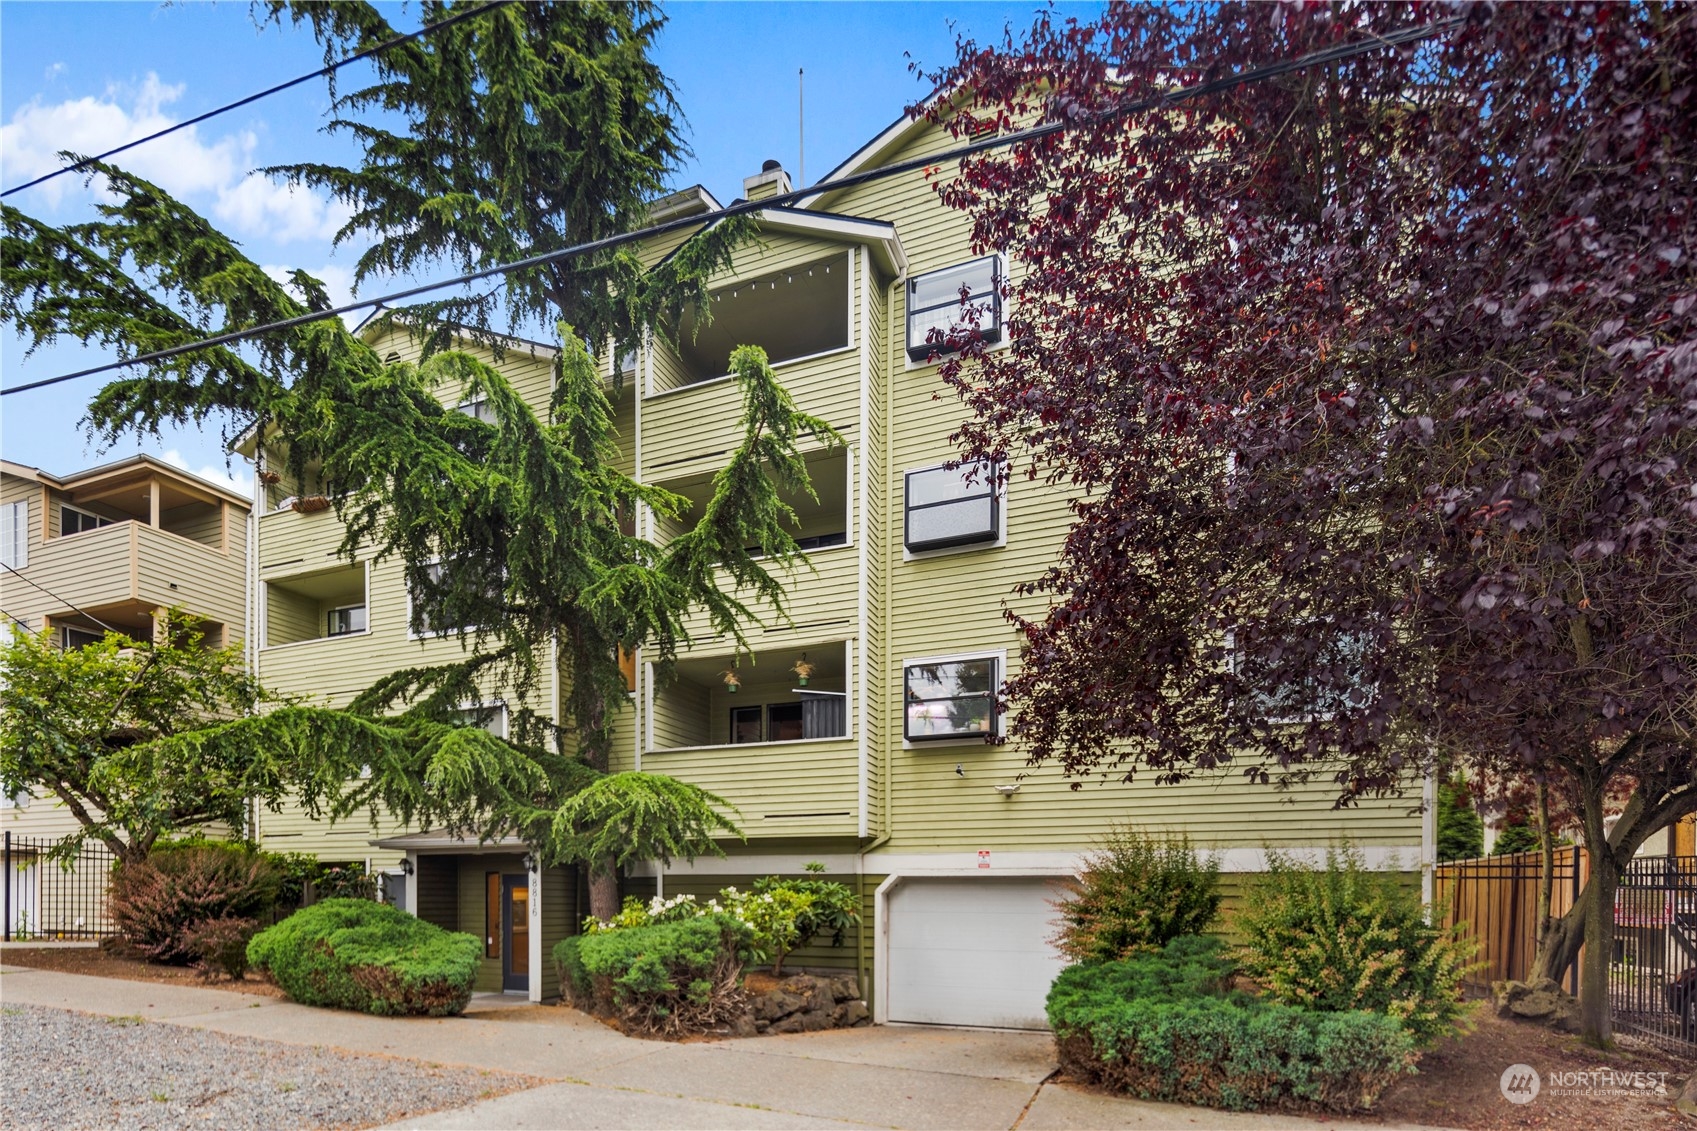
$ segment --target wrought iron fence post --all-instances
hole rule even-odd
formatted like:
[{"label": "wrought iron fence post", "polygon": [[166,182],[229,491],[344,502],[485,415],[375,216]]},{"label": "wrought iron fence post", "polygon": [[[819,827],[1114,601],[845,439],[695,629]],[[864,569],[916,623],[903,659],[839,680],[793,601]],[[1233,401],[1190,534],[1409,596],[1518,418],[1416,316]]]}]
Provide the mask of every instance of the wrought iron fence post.
[{"label": "wrought iron fence post", "polygon": [[13,885],[12,852],[11,847],[12,833],[9,829],[4,834],[4,847],[3,851],[4,867],[4,940],[11,941],[12,927],[12,897]]}]

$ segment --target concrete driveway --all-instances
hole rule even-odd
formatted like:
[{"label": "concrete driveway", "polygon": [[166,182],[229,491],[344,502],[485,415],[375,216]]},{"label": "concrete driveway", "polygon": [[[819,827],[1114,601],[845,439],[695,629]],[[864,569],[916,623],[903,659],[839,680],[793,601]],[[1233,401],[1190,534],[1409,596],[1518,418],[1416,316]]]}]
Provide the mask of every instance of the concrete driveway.
[{"label": "concrete driveway", "polygon": [[113,1016],[139,1015],[151,1021],[283,1042],[533,1075],[555,1082],[396,1125],[437,1128],[724,1128],[988,1128],[1051,1131],[1076,1128],[1295,1129],[1351,1126],[1282,1116],[1247,1115],[1111,1098],[1054,1083],[1052,1045],[1047,1034],[902,1026],[682,1044],[634,1040],[568,1008],[513,1004],[509,999],[479,996],[461,1019],[385,1018],[306,1007],[268,997],[217,990],[106,979],[0,967],[0,993],[5,1000]]}]

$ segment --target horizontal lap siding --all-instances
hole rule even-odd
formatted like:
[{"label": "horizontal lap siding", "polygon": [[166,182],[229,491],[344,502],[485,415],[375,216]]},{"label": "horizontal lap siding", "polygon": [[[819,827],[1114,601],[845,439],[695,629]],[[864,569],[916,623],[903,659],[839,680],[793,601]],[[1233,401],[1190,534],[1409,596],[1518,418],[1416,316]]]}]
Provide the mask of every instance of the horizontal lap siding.
[{"label": "horizontal lap siding", "polygon": [[246,617],[245,582],[242,558],[146,525],[135,529],[139,553],[137,597],[143,601],[160,606],[183,605],[195,613],[231,627],[238,637]]},{"label": "horizontal lap siding", "polygon": [[851,740],[842,740],[665,751],[649,750],[643,756],[643,770],[677,777],[723,797],[741,812],[737,820],[748,838],[852,835],[855,827],[856,769],[855,747]]},{"label": "horizontal lap siding", "polygon": [[[1010,669],[1017,671],[1020,640],[1003,612],[1041,616],[1043,600],[1013,597],[1014,585],[1040,577],[1054,562],[1071,520],[1066,489],[1026,481],[1015,463],[1005,512],[1007,545],[908,562],[901,560],[904,472],[959,457],[950,439],[967,413],[932,365],[909,368],[905,353],[905,286],[891,286],[887,312],[888,418],[866,426],[886,430],[890,465],[882,482],[882,507],[888,530],[887,575],[875,576],[885,656],[881,693],[893,706],[878,738],[883,770],[891,774],[890,852],[961,852],[963,861],[975,849],[1079,851],[1119,820],[1154,829],[1188,830],[1198,842],[1241,846],[1321,844],[1345,835],[1363,845],[1419,845],[1420,819],[1410,812],[1419,797],[1372,803],[1341,813],[1330,808],[1336,789],[1322,783],[1286,792],[1244,783],[1233,769],[1210,781],[1174,786],[1084,783],[1078,792],[1053,768],[1029,769],[1017,744],[903,748],[900,701],[904,657],[1006,649]],[[828,197],[823,208],[896,222],[914,276],[974,258],[966,217],[937,203],[931,185],[953,179],[953,165],[931,178],[891,178]],[[933,154],[954,144],[943,130],[932,128],[883,161]],[[1001,797],[990,787],[1017,782],[1028,773],[1014,797]]]},{"label": "horizontal lap siding", "polygon": [[550,868],[541,873],[541,898],[539,910],[540,928],[542,932],[542,968],[539,972],[542,998],[548,999],[560,996],[560,981],[552,953],[555,945],[564,938],[579,933],[578,928],[584,913],[577,908],[575,870],[570,868]]},{"label": "horizontal lap siding", "polygon": [[[134,595],[132,576],[135,523],[121,523],[101,529],[47,541],[31,547],[28,564],[21,576],[7,574],[0,588],[4,590],[8,614],[28,619],[32,630],[41,629],[44,615],[66,613],[75,608],[86,608],[130,600]],[[31,607],[34,615],[13,608],[14,603]]]},{"label": "horizontal lap siding", "polygon": [[[741,386],[735,379],[716,379],[645,399],[642,411],[642,453],[644,482],[659,483],[676,477],[716,471],[743,439]],[[821,418],[846,437],[856,432],[858,404],[858,354],[851,348],[812,358],[782,363],[773,367],[776,377],[800,410]]]},{"label": "horizontal lap siding", "polygon": [[[750,591],[739,591],[735,595],[749,605],[766,624],[744,626],[751,645],[757,650],[792,643],[844,638],[854,634],[857,615],[858,557],[853,547],[836,547],[813,552],[807,562],[773,570],[773,575],[784,588],[788,620],[773,614],[769,606],[758,602]],[[730,654],[732,642],[715,634],[706,614],[696,609],[683,623],[693,643],[679,652],[680,656]]]}]

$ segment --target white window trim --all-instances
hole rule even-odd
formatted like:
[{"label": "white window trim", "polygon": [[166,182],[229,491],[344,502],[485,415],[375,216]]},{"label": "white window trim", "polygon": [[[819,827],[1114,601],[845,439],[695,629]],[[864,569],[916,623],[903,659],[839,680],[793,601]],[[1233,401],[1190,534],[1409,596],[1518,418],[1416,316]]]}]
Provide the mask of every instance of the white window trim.
[{"label": "white window trim", "polygon": [[[1335,718],[1335,712],[1317,712],[1310,714],[1280,715],[1266,715],[1261,721],[1273,726],[1291,726],[1307,724],[1312,721]],[[1235,629],[1227,629],[1225,633],[1225,647],[1228,669],[1233,675],[1237,675],[1238,654],[1235,648]]]},{"label": "white window trim", "polygon": [[[26,569],[28,565],[31,505],[28,498],[0,506],[0,511],[8,523],[13,523],[12,559],[5,561],[6,567],[19,570]],[[16,523],[15,518],[20,507],[22,514],[22,523]]]},{"label": "white window trim", "polygon": [[[937,655],[906,657],[901,660],[902,688],[905,689],[907,668],[919,665],[940,664],[989,659],[994,661],[996,669],[992,696],[999,697],[1007,676],[1007,648]],[[901,732],[901,746],[903,750],[919,752],[968,746],[983,748],[988,744],[984,737],[970,737],[912,741],[906,737],[906,705],[904,692],[898,689],[896,697],[902,719]],[[1002,715],[994,710],[994,702],[991,718],[991,740],[1003,735]]]},{"label": "white window trim", "polygon": [[[413,616],[414,596],[410,586],[403,586],[406,590],[407,604],[406,623],[408,640],[427,641],[448,637],[455,637],[463,634],[474,635],[480,631],[481,626],[475,625],[457,626],[420,633],[413,629]],[[424,564],[428,566],[441,564],[441,558],[434,558]]]},{"label": "white window trim", "polygon": [[[937,367],[958,355],[958,351],[938,351],[934,360],[929,356],[916,360],[907,352],[907,336],[908,314],[906,303],[908,283],[923,276],[971,261],[966,260],[919,272],[910,271],[896,281],[902,296],[902,315],[903,332],[900,354],[904,363],[903,369],[907,372]],[[1013,303],[1012,294],[1004,294],[1001,299],[1001,334],[999,340],[984,347],[984,353],[996,353],[1011,347],[1011,343],[1007,328]],[[998,261],[998,277],[1005,283],[1009,278],[1009,261],[1005,252],[994,252],[994,256]]]},{"label": "white window trim", "polygon": [[365,610],[367,623],[365,628],[354,632],[328,633],[328,623],[326,623],[326,636],[322,639],[330,639],[339,640],[344,638],[361,636],[370,634],[370,611],[369,604],[364,601],[345,605],[331,607],[325,611],[331,613],[354,609]]},{"label": "white window trim", "polygon": [[956,546],[918,551],[908,550],[906,543],[907,496],[907,477],[914,473],[946,469],[949,460],[940,463],[905,469],[901,472],[902,495],[901,520],[902,529],[897,533],[901,540],[903,562],[920,561],[1006,547],[1008,542],[1009,516],[1008,497],[1011,485],[1011,476],[1002,476],[996,485],[994,503],[998,531],[996,539]]},{"label": "white window trim", "polygon": [[500,732],[495,736],[507,741],[510,734],[510,710],[504,698],[497,698],[486,700],[456,702],[456,710],[465,711],[474,711],[492,708],[499,708]]}]

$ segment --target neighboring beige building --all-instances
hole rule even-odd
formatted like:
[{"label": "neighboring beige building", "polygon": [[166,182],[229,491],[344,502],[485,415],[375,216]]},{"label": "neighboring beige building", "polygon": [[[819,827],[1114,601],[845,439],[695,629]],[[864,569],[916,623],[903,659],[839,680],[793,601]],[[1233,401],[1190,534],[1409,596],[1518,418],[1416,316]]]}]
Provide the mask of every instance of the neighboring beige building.
[{"label": "neighboring beige building", "polygon": [[[1017,745],[988,743],[1008,726],[990,709],[994,691],[1020,664],[1019,640],[1003,611],[1041,609],[1012,590],[1052,564],[1070,519],[1067,492],[1014,475],[1003,493],[946,467],[963,410],[929,359],[925,331],[955,319],[962,286],[985,303],[984,331],[1000,336],[999,279],[1019,266],[971,250],[967,218],[938,204],[930,180],[915,173],[759,212],[761,235],[713,285],[714,322],[639,353],[616,407],[626,471],[702,503],[739,434],[740,394],[725,365],[735,344],[761,344],[799,407],[832,423],[847,446],[809,453],[819,500],[792,500],[811,563],[787,577],[790,618],[752,629],[753,655],[740,657],[698,617],[669,684],[639,655],[615,766],[688,779],[732,801],[748,841],[724,845],[728,856],[631,876],[631,893],[702,894],[815,862],[862,893],[867,924],[846,948],[805,950],[796,962],[859,970],[879,1020],[1041,1027],[1043,996],[1059,961],[1049,944],[1057,887],[1115,821],[1183,834],[1220,856],[1227,890],[1266,866],[1268,848],[1316,852],[1346,836],[1374,861],[1415,872],[1432,860],[1432,829],[1417,813],[1423,782],[1406,798],[1335,811],[1327,783],[1279,792],[1232,775],[1175,786],[1089,782],[1076,792],[1054,767],[1029,768]],[[339,703],[393,668],[453,653],[453,640],[412,638],[398,564],[338,559],[341,530],[329,513],[302,514],[278,505],[312,486],[278,483],[258,512],[255,667],[266,684]],[[422,830],[327,827],[290,813],[260,817],[266,847],[311,849],[406,874],[393,888],[421,916],[486,937],[485,988],[555,993],[549,950],[584,914],[583,881],[572,869],[531,870],[521,844],[474,846]],[[954,143],[938,126],[904,119],[862,149],[832,175],[942,152]],[[502,364],[542,407],[550,391],[552,351],[519,343]],[[659,201],[655,215],[713,220],[719,202],[697,187]],[[771,164],[743,186],[752,200],[789,190],[788,175]],[[661,541],[680,532],[643,515],[643,533]],[[384,355],[415,349],[401,337],[371,342]],[[651,263],[676,247],[677,234],[644,249]],[[720,675],[735,665],[743,678],[733,691]]]},{"label": "neighboring beige building", "polygon": [[[249,500],[147,455],[138,455],[61,477],[36,468],[0,460],[0,607],[10,631],[51,629],[60,645],[73,648],[100,639],[108,625],[142,641],[152,639],[156,614],[175,605],[205,619],[208,643],[220,647],[241,642],[246,636],[248,588],[246,552]],[[75,820],[56,800],[38,798],[0,800],[0,829],[27,836],[59,836],[75,828]]]}]

